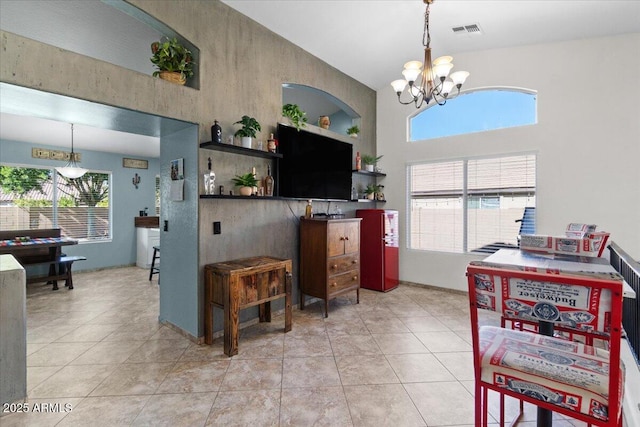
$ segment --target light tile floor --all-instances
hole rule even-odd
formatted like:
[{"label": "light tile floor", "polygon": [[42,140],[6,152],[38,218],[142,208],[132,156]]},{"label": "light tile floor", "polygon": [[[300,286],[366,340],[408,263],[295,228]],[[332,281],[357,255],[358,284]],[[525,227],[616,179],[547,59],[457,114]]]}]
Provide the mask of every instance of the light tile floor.
[{"label": "light tile floor", "polygon": [[[273,322],[253,325],[241,330],[238,355],[228,359],[223,353],[221,338],[211,346],[195,344],[158,322],[159,294],[156,278],[149,283],[147,270],[130,267],[118,269],[74,274],[75,289],[52,292],[49,286],[31,284],[27,290],[28,332],[28,402],[31,408],[39,407],[42,412],[14,413],[1,417],[1,426],[109,426],[113,425],[222,426],[460,426],[473,424],[473,376],[467,295],[405,284],[387,294],[362,289],[360,303],[355,305],[355,294],[331,301],[329,317],[324,319],[320,303],[311,304],[303,311],[294,310],[292,332],[283,334],[284,316],[274,316]],[[535,408],[527,407],[521,426],[535,426]],[[554,426],[584,425],[555,417]],[[497,413],[497,405],[491,405],[493,415]]]}]

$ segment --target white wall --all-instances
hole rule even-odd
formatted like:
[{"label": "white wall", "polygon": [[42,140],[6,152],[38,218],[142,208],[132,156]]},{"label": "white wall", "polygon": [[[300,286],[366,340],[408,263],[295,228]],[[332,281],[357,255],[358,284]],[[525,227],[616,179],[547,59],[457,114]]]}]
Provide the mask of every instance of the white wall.
[{"label": "white wall", "polygon": [[407,117],[415,112],[415,106],[400,106],[391,87],[381,89],[377,94],[377,152],[385,156],[380,165],[388,175],[383,181],[387,203],[385,207],[400,209],[401,224],[400,280],[463,290],[467,289],[464,274],[467,262],[484,256],[407,250],[406,167],[408,162],[508,153],[535,152],[537,156],[537,231],[544,234],[561,234],[568,222],[596,223],[599,230],[610,231],[612,239],[636,259],[640,259],[640,81],[640,33],[628,35],[460,54],[454,57],[455,70],[471,71],[466,87],[510,86],[538,90],[538,125],[443,138],[415,143],[406,142]]}]

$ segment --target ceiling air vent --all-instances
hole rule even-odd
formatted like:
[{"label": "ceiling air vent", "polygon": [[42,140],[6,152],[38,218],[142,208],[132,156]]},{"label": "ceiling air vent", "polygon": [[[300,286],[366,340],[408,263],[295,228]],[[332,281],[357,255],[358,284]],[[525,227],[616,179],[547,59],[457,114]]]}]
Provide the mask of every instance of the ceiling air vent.
[{"label": "ceiling air vent", "polygon": [[459,35],[481,35],[482,31],[479,25],[477,24],[468,24],[470,25],[457,26],[452,28],[453,33]]}]

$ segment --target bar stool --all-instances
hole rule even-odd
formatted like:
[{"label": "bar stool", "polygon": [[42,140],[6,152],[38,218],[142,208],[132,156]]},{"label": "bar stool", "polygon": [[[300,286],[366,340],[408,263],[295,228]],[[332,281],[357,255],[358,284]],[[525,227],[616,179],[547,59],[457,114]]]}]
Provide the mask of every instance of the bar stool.
[{"label": "bar stool", "polygon": [[[160,268],[155,266],[156,260],[160,258],[160,246],[153,246],[154,251],[149,275],[149,281],[153,280],[152,279],[153,274],[159,274],[160,272]],[[158,281],[159,283],[159,278]]]}]

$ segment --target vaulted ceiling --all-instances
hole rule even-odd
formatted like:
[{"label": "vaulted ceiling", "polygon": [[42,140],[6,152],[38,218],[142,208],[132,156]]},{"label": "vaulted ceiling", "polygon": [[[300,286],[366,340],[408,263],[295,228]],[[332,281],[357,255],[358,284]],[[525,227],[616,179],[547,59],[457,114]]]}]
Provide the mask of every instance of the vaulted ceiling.
[{"label": "vaulted ceiling", "polygon": [[[422,36],[425,7],[422,0],[221,0],[226,4],[375,90],[385,89],[390,81],[399,78],[403,63],[422,56]],[[436,0],[431,8],[431,39],[435,56],[472,51],[636,32],[640,32],[640,0],[634,0],[510,0]],[[122,16],[123,22],[118,21],[118,13],[108,10],[108,3],[96,0],[78,2],[60,1],[21,1],[1,0],[0,5],[0,27],[5,30],[91,56],[91,50],[102,50],[97,57],[116,51],[129,53],[130,68],[140,71],[150,64],[133,63],[141,57],[148,58],[149,40],[157,38],[157,33],[131,25],[130,17]],[[70,131],[67,123],[52,124],[37,118],[10,114],[2,107],[0,138],[28,142],[46,140],[64,146],[69,143]],[[155,157],[159,145],[152,135],[115,135],[106,131],[84,129],[76,127],[76,147],[83,148],[83,132],[90,134],[91,143],[125,154]],[[131,49],[110,49],[123,41],[104,42],[115,35],[123,35],[123,40],[137,40],[144,50],[142,55]],[[475,24],[479,27],[480,33],[454,32],[451,28]],[[146,137],[155,147],[151,148],[143,142]],[[109,25],[104,25],[105,13],[109,15]],[[132,147],[140,148],[130,153]]]}]

